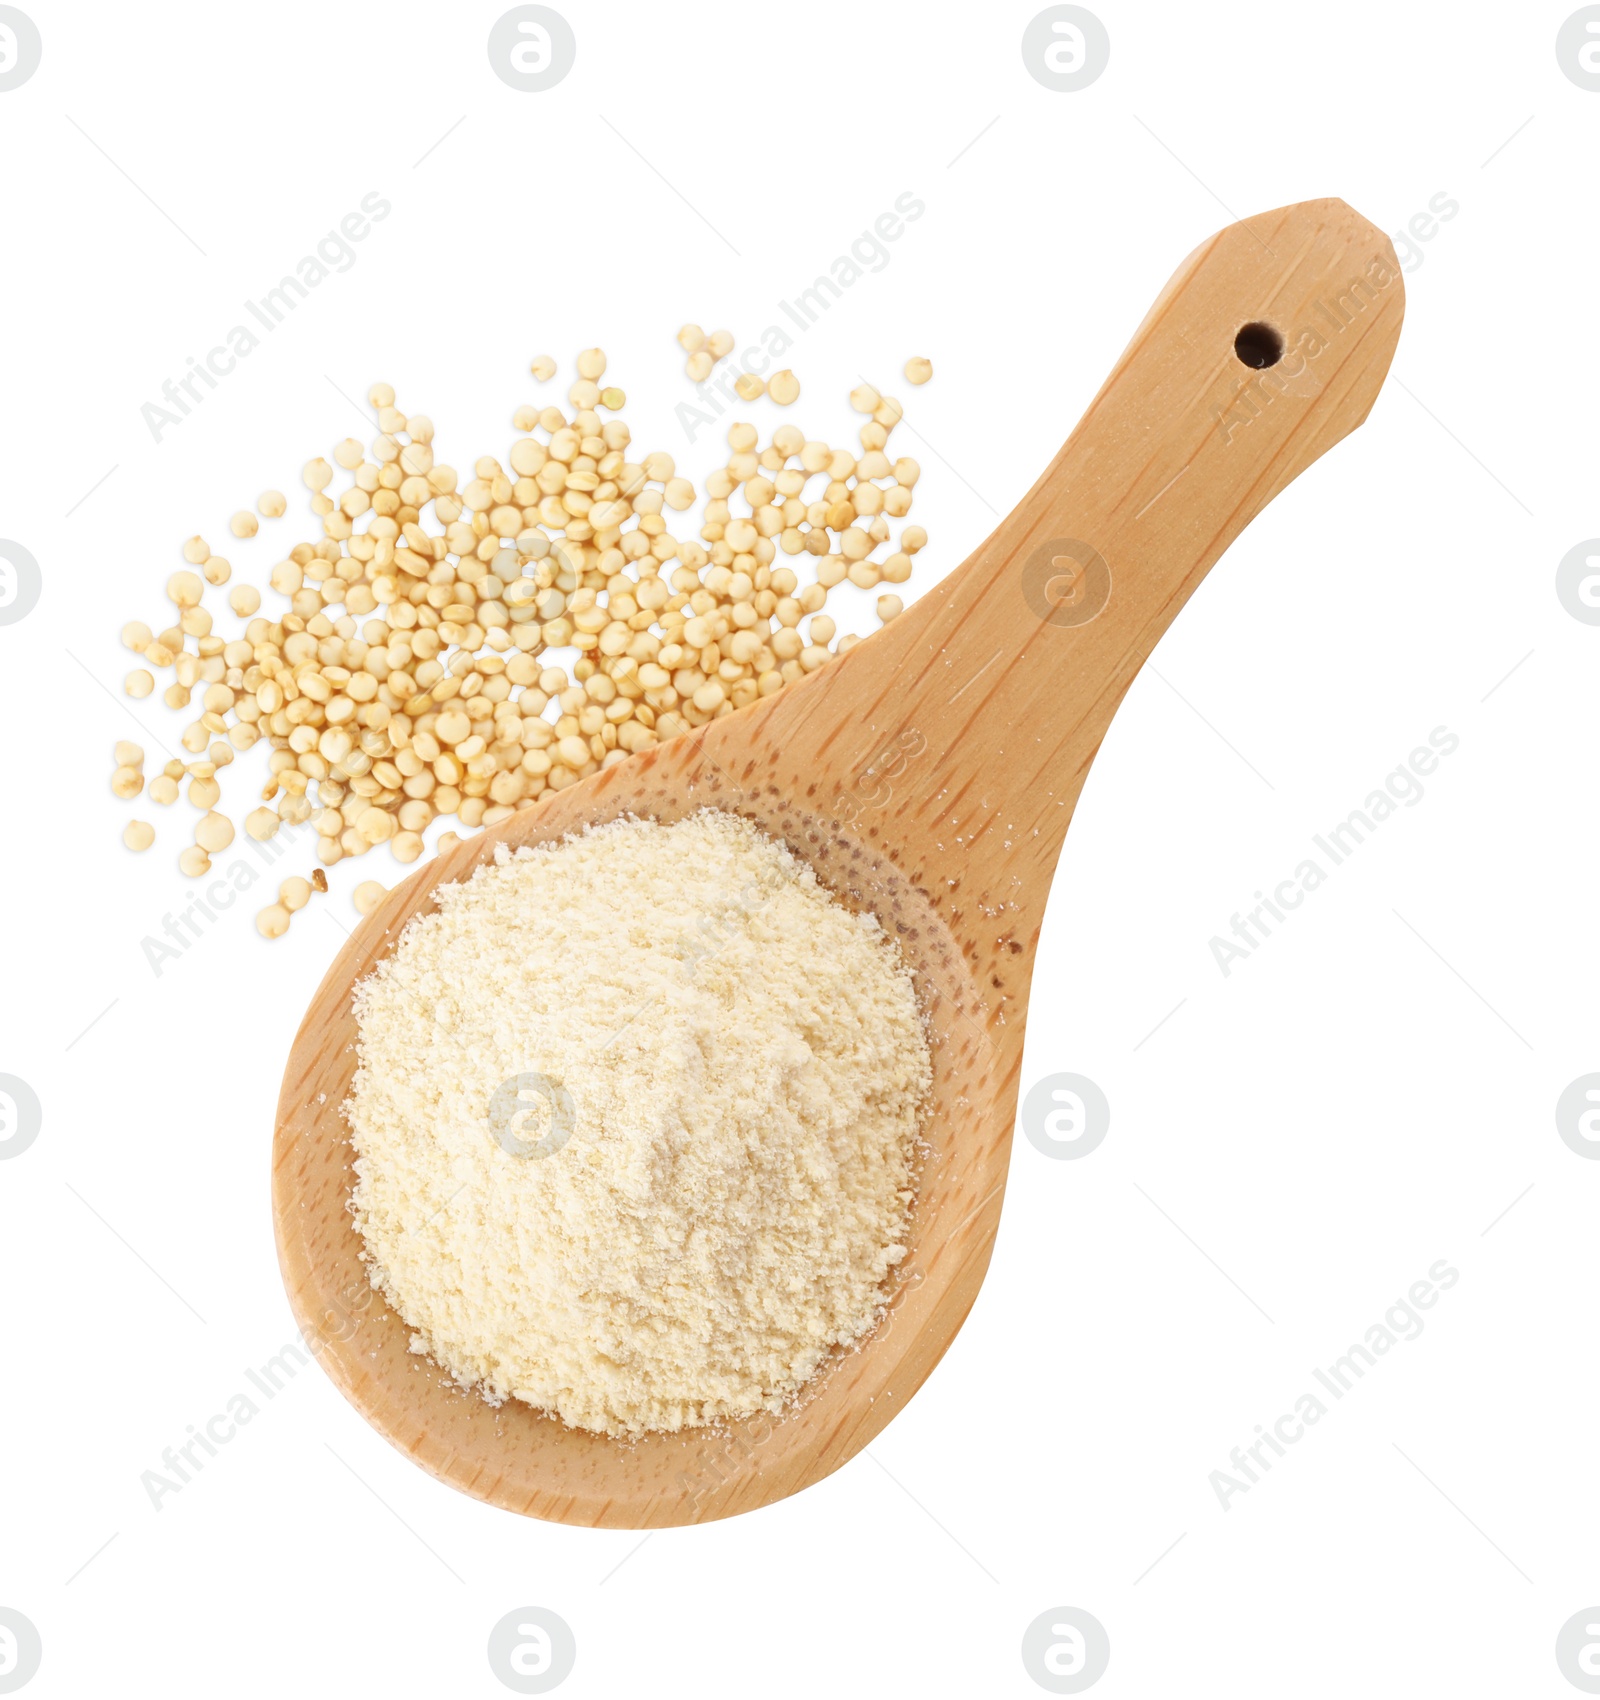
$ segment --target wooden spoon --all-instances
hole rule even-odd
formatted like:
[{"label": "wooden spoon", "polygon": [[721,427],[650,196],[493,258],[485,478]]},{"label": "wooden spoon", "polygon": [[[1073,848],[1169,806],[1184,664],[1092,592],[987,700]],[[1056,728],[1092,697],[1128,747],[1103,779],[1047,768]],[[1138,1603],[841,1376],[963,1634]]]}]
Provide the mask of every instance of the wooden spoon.
[{"label": "wooden spoon", "polygon": [[[447,1483],[517,1513],[594,1526],[648,1528],[714,1519],[769,1503],[827,1476],[874,1438],[930,1374],[970,1310],[989,1262],[1006,1178],[1033,961],[1054,869],[1087,770],[1134,675],[1211,565],[1267,501],[1365,418],[1389,366],[1404,315],[1402,279],[1391,241],[1339,199],[1294,204],[1232,225],[1198,247],[1168,283],[1074,433],[1031,491],[972,557],[871,639],[799,684],[546,799],[418,868],[361,924],[329,970],[299,1030],[283,1080],[274,1150],[273,1198],[279,1259],[296,1320],[340,1390],[388,1440]],[[493,1408],[408,1351],[409,1329],[368,1286],[348,1208],[352,1156],[340,1112],[356,1063],[351,986],[387,954],[410,917],[430,908],[435,886],[467,876],[501,844],[532,845],[629,812],[671,820],[708,805],[737,812],[789,844],[847,904],[874,911],[900,940],[920,984],[936,1050],[936,1089],[913,1237],[883,1322],[859,1350],[839,1354],[786,1415],[622,1443],[568,1427],[516,1401]]]}]

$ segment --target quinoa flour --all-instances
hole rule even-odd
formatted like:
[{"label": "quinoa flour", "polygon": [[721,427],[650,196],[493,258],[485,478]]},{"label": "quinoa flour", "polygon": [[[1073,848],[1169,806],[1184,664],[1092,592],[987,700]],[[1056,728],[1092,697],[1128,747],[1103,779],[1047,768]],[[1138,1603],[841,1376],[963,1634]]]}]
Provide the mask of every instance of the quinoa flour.
[{"label": "quinoa flour", "polygon": [[[437,892],[438,911],[414,919],[389,958],[355,989],[360,1062],[345,1109],[357,1154],[353,1209],[373,1281],[413,1331],[412,1347],[496,1403],[514,1396],[575,1426],[625,1436],[781,1409],[836,1346],[860,1340],[881,1314],[886,1276],[904,1255],[919,1118],[932,1070],[909,971],[875,919],[847,911],[787,849],[738,817],[708,809],[670,825],[628,818],[534,850],[498,850],[495,864]],[[525,1074],[548,1083],[505,1146],[497,1135],[495,1091]]]}]

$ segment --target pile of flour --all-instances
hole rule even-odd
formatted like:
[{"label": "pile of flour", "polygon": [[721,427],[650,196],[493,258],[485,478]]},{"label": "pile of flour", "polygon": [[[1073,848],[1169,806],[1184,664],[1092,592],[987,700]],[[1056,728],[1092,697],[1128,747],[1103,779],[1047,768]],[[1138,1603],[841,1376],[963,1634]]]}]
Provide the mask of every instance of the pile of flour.
[{"label": "pile of flour", "polygon": [[858,1341],[880,1315],[888,1273],[904,1255],[919,1116],[931,1085],[931,1063],[909,970],[874,918],[852,915],[783,847],[737,817],[708,809],[671,825],[626,819],[535,850],[505,851],[468,881],[438,889],[438,910],[413,921],[388,959],[355,989],[360,1064],[345,1108],[357,1154],[353,1208],[373,1280],[413,1331],[413,1347],[494,1401],[517,1397],[575,1426],[622,1436],[780,1409],[815,1372],[832,1347]]}]

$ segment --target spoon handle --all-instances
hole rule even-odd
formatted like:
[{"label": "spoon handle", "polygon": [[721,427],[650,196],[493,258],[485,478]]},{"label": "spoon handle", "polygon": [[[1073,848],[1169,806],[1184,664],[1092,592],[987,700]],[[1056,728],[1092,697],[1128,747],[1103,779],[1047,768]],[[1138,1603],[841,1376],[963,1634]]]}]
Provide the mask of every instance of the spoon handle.
[{"label": "spoon handle", "polygon": [[1403,320],[1404,286],[1390,239],[1340,200],[1326,198],[1264,213],[1221,230],[1193,252],[1163,290],[1082,420],[1031,491],[969,560],[885,630],[788,701],[774,701],[772,733],[790,715],[797,744],[823,742],[837,758],[843,728],[853,749],[874,752],[845,786],[866,802],[893,793],[873,837],[922,851],[922,883],[962,935],[1011,971],[993,978],[1015,1022],[1055,863],[1087,772],[1119,702],[1168,625],[1230,542],[1280,490],[1365,418],[1387,372]]}]

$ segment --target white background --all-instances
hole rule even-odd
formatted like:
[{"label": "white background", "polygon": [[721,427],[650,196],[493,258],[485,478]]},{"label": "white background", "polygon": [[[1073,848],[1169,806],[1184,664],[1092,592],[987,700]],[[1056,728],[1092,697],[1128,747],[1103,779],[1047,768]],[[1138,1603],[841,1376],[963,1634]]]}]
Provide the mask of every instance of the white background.
[{"label": "white background", "polygon": [[[1593,166],[1600,100],[1562,76],[1553,47],[1567,5],[1346,8],[1096,2],[1113,44],[1106,75],[1078,94],[1041,88],[1018,51],[1033,5],[565,5],[578,63],[553,92],[519,95],[491,75],[484,44],[501,5],[68,6],[27,0],[45,43],[39,74],[0,100],[4,209],[0,531],[38,556],[45,590],[32,615],[0,630],[6,948],[0,1066],[38,1092],[44,1131],[0,1172],[0,1277],[7,1320],[0,1600],[38,1626],[45,1658],[31,1694],[505,1693],[484,1653],[493,1623],[525,1604],[559,1612],[578,1638],[569,1694],[1040,1694],[1019,1656],[1024,1627],[1058,1605],[1093,1612],[1112,1639],[1104,1696],[1565,1695],[1555,1633],[1595,1599],[1594,1303],[1599,1172],[1556,1137],[1556,1096],[1597,1067],[1593,876],[1599,635],[1557,602],[1555,563],[1600,527],[1594,504]],[[310,525],[297,469],[354,429],[353,404],[380,377],[436,420],[444,459],[505,453],[533,354],[605,345],[636,436],[703,476],[720,439],[687,442],[671,410],[690,393],[672,332],[688,318],[751,338],[907,189],[928,212],[788,356],[806,390],[796,409],[740,412],[850,441],[846,392],[863,372],[906,398],[929,542],[913,590],[960,564],[1050,458],[1175,265],[1231,216],[1334,193],[1395,233],[1442,192],[1460,209],[1408,258],[1406,331],[1372,419],[1281,496],[1219,564],[1134,685],[1093,770],[1062,860],[1038,966],[1024,1082],[1077,1070],[1109,1096],[1111,1135],[1083,1161],[1053,1162],[1020,1138],[994,1265],[970,1321],[920,1396],[866,1454],[804,1495],[734,1521],[647,1537],[522,1521],[437,1485],[384,1444],[310,1367],[158,1512],[139,1480],[293,1337],[271,1241],[267,1162],[279,1072],[302,1009],[349,923],[355,879],[399,875],[386,856],[334,869],[334,892],[268,946],[241,903],[157,979],[139,943],[187,899],[175,862],[189,811],[119,803],[107,790],[112,740],[137,737],[155,772],[188,716],[120,697],[122,621],[157,618],[181,539],[199,529],[255,583]],[[153,443],[139,412],[373,189],[393,214],[185,424]],[[1207,944],[1440,725],[1461,747],[1266,945],[1224,979]],[[1460,1283],[1259,1485],[1222,1509],[1208,1480],[1442,1257]],[[225,520],[268,485],[290,493],[291,515],[240,545]],[[158,848],[135,858],[118,841],[128,814],[157,820]],[[897,383],[911,353],[936,362],[926,390]]]}]

